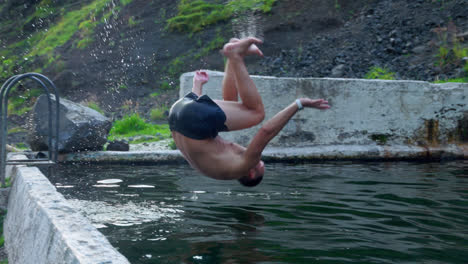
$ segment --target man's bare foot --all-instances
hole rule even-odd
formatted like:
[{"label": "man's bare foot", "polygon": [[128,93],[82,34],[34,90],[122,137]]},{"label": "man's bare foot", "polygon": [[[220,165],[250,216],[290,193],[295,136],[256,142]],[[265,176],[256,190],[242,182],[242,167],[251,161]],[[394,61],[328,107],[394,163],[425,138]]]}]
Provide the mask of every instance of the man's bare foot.
[{"label": "man's bare foot", "polygon": [[[258,47],[257,45],[253,44],[251,44],[248,49],[245,53],[244,56],[251,55],[257,55],[263,57],[263,53],[262,52]],[[240,41],[240,39],[236,38],[231,38],[229,42],[230,43],[235,43]]]},{"label": "man's bare foot", "polygon": [[263,42],[259,39],[251,37],[247,38],[236,41],[236,39],[232,39],[229,43],[225,44],[222,51],[223,55],[224,55],[229,58],[238,57],[243,57],[249,54],[263,56],[263,54],[260,50],[256,45],[256,44],[260,44]]}]

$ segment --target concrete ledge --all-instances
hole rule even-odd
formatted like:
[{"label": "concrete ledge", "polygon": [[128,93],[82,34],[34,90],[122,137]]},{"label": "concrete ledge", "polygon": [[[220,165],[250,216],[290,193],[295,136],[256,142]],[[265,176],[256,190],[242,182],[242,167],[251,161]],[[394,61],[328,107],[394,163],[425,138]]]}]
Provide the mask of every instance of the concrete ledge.
[{"label": "concrete ledge", "polygon": [[[456,145],[449,145],[441,147],[424,147],[400,145],[392,146],[386,146],[372,145],[368,146],[356,145],[328,145],[326,146],[317,146],[302,148],[281,148],[271,147],[266,149],[262,155],[262,160],[270,162],[296,162],[336,160],[360,160],[364,161],[387,160],[414,160],[421,161],[451,159],[468,159],[468,147]],[[74,162],[92,163],[145,164],[175,164],[186,163],[181,153],[177,150],[170,151],[149,151],[127,152],[106,151],[98,152],[87,152],[63,154],[60,157],[61,162],[67,163]]]},{"label": "concrete ledge", "polygon": [[[279,78],[268,76],[251,76],[263,100],[265,109],[265,122],[298,98],[304,97],[328,99],[332,108],[326,111],[319,111],[315,109],[305,109],[295,115],[269,144],[270,147],[300,147],[323,145],[377,145],[382,144],[396,146],[400,145],[417,146],[443,146],[451,144],[468,144],[468,83],[453,83],[435,84],[419,81],[408,81],[314,78]],[[203,89],[203,93],[214,99],[222,99],[222,84],[224,73],[209,71],[210,79]],[[222,134],[224,139],[243,145],[247,145],[263,124],[259,124],[251,128]],[[180,97],[191,91],[194,72],[183,74],[180,79]]]},{"label": "concrete ledge", "polygon": [[[14,166],[8,166],[7,176],[12,177],[12,185],[9,196],[8,210],[4,226],[5,245],[8,253],[8,260],[10,264],[48,263],[66,264],[71,263],[91,263],[108,264],[113,263],[118,264],[129,263],[127,259],[117,251],[99,231],[84,217],[78,213],[71,207],[63,196],[57,192],[55,188],[41,172],[36,167]],[[21,154],[12,158],[24,158]]]}]

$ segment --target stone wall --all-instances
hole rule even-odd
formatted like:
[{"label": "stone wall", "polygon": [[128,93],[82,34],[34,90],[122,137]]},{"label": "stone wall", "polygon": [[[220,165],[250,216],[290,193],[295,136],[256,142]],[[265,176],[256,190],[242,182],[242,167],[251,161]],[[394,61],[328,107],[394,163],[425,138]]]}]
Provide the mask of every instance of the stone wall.
[{"label": "stone wall", "polygon": [[12,177],[13,183],[9,194],[8,209],[4,225],[5,246],[8,253],[8,264],[46,263],[69,264],[90,263],[129,264],[128,260],[116,250],[100,232],[84,217],[75,210],[36,167],[16,166],[7,166],[7,176]]},{"label": "stone wall", "polygon": [[[324,111],[313,109],[306,109],[297,113],[275,139],[270,143],[269,147],[303,147],[323,145],[340,146],[344,145],[387,146],[411,146],[434,147],[451,145],[464,146],[468,143],[468,84],[453,83],[435,84],[419,81],[398,81],[319,78],[279,78],[264,76],[251,76],[264,101],[267,120],[299,97],[322,98],[329,100],[332,109]],[[204,92],[214,99],[221,99],[221,88],[223,73],[209,71],[210,80],[204,87]],[[245,130],[226,133],[220,133],[222,137],[246,146],[261,125]],[[180,97],[191,90],[193,73],[186,73],[181,76]]]}]

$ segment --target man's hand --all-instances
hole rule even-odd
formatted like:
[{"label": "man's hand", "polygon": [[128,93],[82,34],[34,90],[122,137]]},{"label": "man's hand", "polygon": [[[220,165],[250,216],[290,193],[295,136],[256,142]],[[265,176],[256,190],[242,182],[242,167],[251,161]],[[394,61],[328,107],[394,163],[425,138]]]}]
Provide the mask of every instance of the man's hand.
[{"label": "man's hand", "polygon": [[209,78],[208,74],[204,71],[196,71],[194,76],[193,81],[194,86],[199,86],[203,85],[208,82]]},{"label": "man's hand", "polygon": [[207,81],[208,83],[209,78],[208,74],[204,71],[196,71],[193,79],[193,83],[192,92],[200,96],[202,95],[202,87]]},{"label": "man's hand", "polygon": [[321,109],[329,109],[330,107],[327,100],[322,99],[317,99],[303,98],[299,98],[300,101],[304,108],[305,107]]}]

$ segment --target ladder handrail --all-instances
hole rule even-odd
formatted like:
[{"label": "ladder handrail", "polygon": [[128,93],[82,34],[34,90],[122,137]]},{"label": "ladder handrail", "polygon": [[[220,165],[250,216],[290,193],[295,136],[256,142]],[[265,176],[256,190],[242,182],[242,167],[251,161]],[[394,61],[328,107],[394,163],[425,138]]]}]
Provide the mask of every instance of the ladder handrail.
[{"label": "ladder handrail", "polygon": [[[7,122],[7,114],[8,94],[13,87],[22,79],[29,78],[40,84],[46,93],[48,102],[49,120],[48,124],[49,132],[48,145],[49,151],[49,160],[52,159],[56,164],[58,156],[59,126],[60,119],[59,118],[59,108],[60,104],[57,89],[53,82],[45,76],[38,73],[26,73],[24,74],[15,75],[9,78],[2,86],[0,90],[0,121],[1,127],[0,132],[2,136],[0,141],[0,172],[2,185],[5,185],[6,155]],[[52,131],[52,110],[51,93],[44,81],[52,88],[55,97],[56,105],[55,117],[56,117],[55,141],[54,148],[52,148],[52,137],[54,136]]]}]

